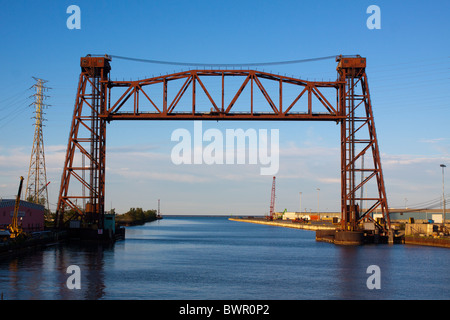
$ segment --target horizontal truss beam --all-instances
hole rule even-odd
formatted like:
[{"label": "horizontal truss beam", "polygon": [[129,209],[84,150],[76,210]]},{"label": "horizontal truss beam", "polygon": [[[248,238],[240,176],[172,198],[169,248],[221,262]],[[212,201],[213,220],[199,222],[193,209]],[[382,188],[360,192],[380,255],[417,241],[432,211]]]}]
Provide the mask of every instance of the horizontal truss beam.
[{"label": "horizontal truss beam", "polygon": [[[127,88],[116,100],[110,100],[106,113],[99,116],[107,121],[120,120],[277,120],[340,121],[346,118],[340,110],[337,101],[331,102],[327,99],[322,91],[325,88],[333,88],[337,91],[345,85],[345,81],[308,81],[252,70],[192,70],[184,72],[176,73],[152,78],[134,81],[107,81],[107,86],[110,90],[116,87]],[[229,103],[225,103],[225,78],[238,77],[242,80],[238,90],[232,93],[232,98]],[[221,77],[221,92],[220,99],[214,100],[206,84],[207,77]],[[235,111],[234,107],[237,100],[243,95],[243,91],[250,87],[250,100],[248,106],[248,111]],[[210,105],[210,111],[200,111],[197,105],[197,91],[201,91],[205,94]],[[259,91],[262,95],[264,101],[269,107],[266,112],[255,111],[255,91]],[[291,101],[287,101],[283,94],[283,88],[286,84],[294,85],[298,88],[295,98]],[[168,97],[169,84],[178,79],[182,84],[176,92],[171,102]],[[189,111],[180,111],[180,99],[190,94],[188,107]],[[147,94],[151,91],[159,90],[159,94],[163,97],[163,102],[159,104]],[[307,111],[298,112],[294,107],[302,97],[306,101]],[[277,85],[277,98],[270,95],[267,86],[262,80],[270,80],[271,89]],[[143,102],[149,105],[150,111],[141,109]],[[155,85],[159,85],[158,89],[154,89]]]}]

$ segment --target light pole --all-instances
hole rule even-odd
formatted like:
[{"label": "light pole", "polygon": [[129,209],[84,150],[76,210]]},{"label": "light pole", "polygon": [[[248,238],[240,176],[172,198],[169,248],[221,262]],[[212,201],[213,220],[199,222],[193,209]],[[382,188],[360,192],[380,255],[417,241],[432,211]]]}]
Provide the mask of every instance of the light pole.
[{"label": "light pole", "polygon": [[299,192],[300,200],[300,214],[302,213],[302,209],[301,211],[302,205],[302,192]]},{"label": "light pole", "polygon": [[320,220],[319,206],[320,202],[319,203],[320,199],[320,190],[321,189],[317,188],[318,194],[318,207],[317,211],[318,215],[318,219]]},{"label": "light pole", "polygon": [[444,231],[445,227],[445,215],[446,207],[445,200],[444,183],[444,168],[447,166],[443,164],[440,164],[440,166],[442,169],[442,180],[443,204],[443,219],[442,217],[443,225],[443,231],[446,232]]}]

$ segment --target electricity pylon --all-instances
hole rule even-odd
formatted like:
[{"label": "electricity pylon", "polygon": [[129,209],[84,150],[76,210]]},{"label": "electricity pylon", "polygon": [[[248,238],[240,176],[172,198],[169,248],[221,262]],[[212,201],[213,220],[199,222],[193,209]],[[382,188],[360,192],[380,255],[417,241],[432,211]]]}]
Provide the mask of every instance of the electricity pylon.
[{"label": "electricity pylon", "polygon": [[44,95],[44,92],[50,88],[43,86],[48,81],[33,77],[36,81],[36,85],[31,86],[35,88],[36,92],[33,96],[36,100],[30,105],[34,105],[35,111],[35,131],[27,182],[26,195],[25,199],[28,201],[44,205],[49,210],[46,169],[44,147],[43,132],[42,128],[44,119],[43,114],[44,114],[43,109],[49,106],[43,102],[48,96]]}]

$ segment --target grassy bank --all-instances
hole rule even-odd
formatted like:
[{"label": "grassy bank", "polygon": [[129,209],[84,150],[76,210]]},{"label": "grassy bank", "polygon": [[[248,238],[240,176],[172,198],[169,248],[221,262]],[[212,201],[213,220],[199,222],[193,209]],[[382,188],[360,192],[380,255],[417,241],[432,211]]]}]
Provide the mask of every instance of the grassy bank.
[{"label": "grassy bank", "polygon": [[120,226],[128,226],[141,225],[147,222],[150,222],[158,219],[157,215],[156,210],[147,210],[145,211],[141,208],[131,208],[127,213],[121,214],[116,215],[116,223]]}]

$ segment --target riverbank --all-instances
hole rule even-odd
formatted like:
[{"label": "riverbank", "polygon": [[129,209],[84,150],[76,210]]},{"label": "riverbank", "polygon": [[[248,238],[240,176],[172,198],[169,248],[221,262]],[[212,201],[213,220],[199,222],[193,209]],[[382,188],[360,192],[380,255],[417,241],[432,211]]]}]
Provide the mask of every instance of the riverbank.
[{"label": "riverbank", "polygon": [[145,224],[145,223],[154,221],[162,219],[162,216],[161,216],[154,214],[147,214],[139,216],[132,215],[128,215],[124,214],[125,215],[116,215],[115,220],[116,224],[121,227],[125,227],[141,225]]},{"label": "riverbank", "polygon": [[[294,222],[290,220],[275,220],[271,221],[261,217],[249,217],[245,218],[229,218],[229,220],[234,221],[251,223],[282,227],[316,231],[316,240],[318,241],[334,243],[335,241],[334,236],[329,235],[329,231],[336,230],[336,226],[330,223],[324,222],[302,223]],[[450,238],[420,236],[406,236],[402,235],[401,237],[396,237],[395,243],[398,243],[412,245],[428,246],[450,248]]]},{"label": "riverbank", "polygon": [[405,236],[404,239],[404,243],[407,244],[413,245],[430,246],[448,248],[450,248],[450,239],[448,238],[440,238],[421,236]]},{"label": "riverbank", "polygon": [[321,222],[308,223],[304,223],[294,222],[291,220],[273,220],[271,221],[261,217],[253,217],[251,218],[229,218],[229,220],[243,222],[259,224],[275,226],[291,228],[309,230],[313,231],[324,230],[335,230],[336,226],[331,223],[327,222],[319,223]]},{"label": "riverbank", "polygon": [[0,256],[9,255],[36,249],[44,247],[61,242],[67,240],[68,235],[66,231],[58,231],[49,230],[45,231],[32,233],[30,237],[21,239],[5,241],[0,243]]},{"label": "riverbank", "polygon": [[161,219],[163,218],[158,218],[154,217],[156,218],[151,218],[140,220],[122,220],[116,221],[118,226],[122,226],[125,227],[142,225],[148,222],[156,221],[157,220]]}]

